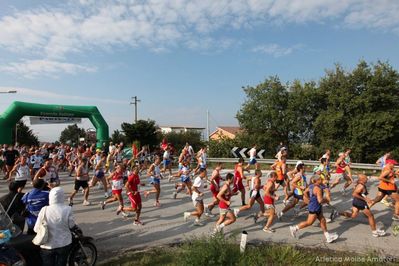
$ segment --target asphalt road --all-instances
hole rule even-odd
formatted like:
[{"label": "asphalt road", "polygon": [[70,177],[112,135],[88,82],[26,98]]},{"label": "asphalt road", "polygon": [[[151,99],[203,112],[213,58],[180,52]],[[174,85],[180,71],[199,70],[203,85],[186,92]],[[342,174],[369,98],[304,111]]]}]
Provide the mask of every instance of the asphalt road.
[{"label": "asphalt road", "polygon": [[[165,179],[161,181],[161,208],[153,207],[154,200],[153,194],[147,199],[143,199],[143,206],[141,219],[145,226],[133,226],[133,218],[123,218],[115,214],[117,206],[117,202],[107,205],[106,210],[101,210],[99,204],[104,198],[104,191],[96,188],[92,189],[89,199],[93,205],[89,206],[82,206],[82,193],[78,193],[75,198],[73,207],[75,219],[85,234],[94,238],[99,252],[99,261],[106,260],[117,254],[121,254],[125,250],[134,250],[176,243],[189,238],[210,234],[215,225],[217,217],[213,218],[204,218],[204,226],[199,227],[193,225],[194,218],[184,223],[183,212],[194,210],[191,199],[186,193],[180,193],[176,200],[171,197],[174,190],[174,183],[169,183]],[[373,209],[376,221],[384,224],[387,232],[386,236],[378,238],[373,237],[366,218],[361,215],[354,220],[346,220],[338,217],[333,223],[328,224],[328,231],[339,233],[339,239],[333,243],[326,244],[321,230],[317,221],[313,226],[299,232],[299,239],[292,238],[289,232],[289,226],[305,220],[307,216],[306,212],[302,212],[298,217],[293,217],[292,211],[283,217],[282,221],[276,221],[273,227],[276,231],[272,234],[263,232],[264,220],[260,220],[256,225],[250,215],[259,209],[255,204],[253,210],[241,212],[236,222],[232,225],[225,228],[225,233],[230,234],[244,230],[248,232],[248,241],[253,243],[268,242],[286,243],[308,247],[317,248],[317,247],[343,251],[350,251],[363,253],[376,252],[382,256],[389,255],[398,257],[399,245],[399,237],[395,237],[392,233],[392,226],[399,223],[392,220],[393,209],[377,204]],[[342,184],[332,191],[332,202],[338,210],[349,210],[351,206],[351,192],[344,196],[340,191]],[[67,195],[73,191],[73,178],[61,174],[62,183]],[[375,179],[369,182],[368,187],[372,198],[377,194],[377,183]],[[7,192],[5,181],[0,181],[0,196]],[[240,206],[240,196],[235,196],[232,201],[232,207]],[[211,194],[208,190],[205,196],[205,205],[211,201]],[[277,212],[284,208],[280,199],[276,206]],[[262,183],[266,180],[266,174],[263,174]],[[281,196],[284,192],[280,189],[277,194]],[[147,184],[142,190],[152,188]],[[213,214],[218,214],[218,209],[214,208]],[[28,185],[25,191],[29,191],[32,185]],[[146,177],[141,179],[146,182]],[[229,171],[223,170],[223,174]],[[324,211],[328,214],[329,210]]]}]

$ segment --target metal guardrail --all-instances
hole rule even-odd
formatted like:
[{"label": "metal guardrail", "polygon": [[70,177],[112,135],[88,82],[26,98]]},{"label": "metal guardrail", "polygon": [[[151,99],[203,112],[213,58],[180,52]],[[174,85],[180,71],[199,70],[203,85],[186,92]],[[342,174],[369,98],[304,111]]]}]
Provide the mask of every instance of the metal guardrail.
[{"label": "metal guardrail", "polygon": [[[377,170],[381,170],[381,166],[374,164],[353,163],[349,166],[353,169]],[[215,162],[230,163],[235,163],[239,160],[236,158],[207,158],[208,162],[212,162],[217,163]],[[320,161],[305,160],[301,160],[305,165],[316,166],[320,165]],[[275,161],[275,159],[257,159],[257,161],[261,164],[273,164]],[[288,160],[285,162],[289,165],[296,165],[297,160]],[[329,164],[333,165],[334,161]]]}]

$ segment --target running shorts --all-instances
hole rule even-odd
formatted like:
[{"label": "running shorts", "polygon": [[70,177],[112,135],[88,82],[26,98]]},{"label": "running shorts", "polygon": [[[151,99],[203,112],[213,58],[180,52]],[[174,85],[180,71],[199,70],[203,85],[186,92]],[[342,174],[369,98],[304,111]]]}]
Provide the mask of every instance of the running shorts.
[{"label": "running shorts", "polygon": [[259,191],[257,191],[251,190],[250,193],[250,197],[256,199],[260,198],[261,196]]},{"label": "running shorts", "polygon": [[225,215],[229,212],[233,212],[232,211],[229,207],[228,209],[219,208],[219,211],[220,215]]},{"label": "running shorts", "polygon": [[141,198],[141,197],[140,193],[135,194],[135,195],[132,193],[128,193],[128,196],[131,203],[131,207],[134,209],[137,209],[137,206],[142,203]]},{"label": "running shorts", "polygon": [[219,192],[218,188],[217,190],[216,188],[212,183],[210,186],[210,191],[211,191],[213,196],[216,197],[217,197],[217,195]]},{"label": "running shorts", "polygon": [[354,198],[352,204],[352,206],[360,210],[369,209],[369,208],[366,202],[357,198]]},{"label": "running shorts", "polygon": [[235,178],[234,182],[233,191],[234,193],[238,191],[244,190],[245,189],[241,178]]},{"label": "running shorts", "polygon": [[75,181],[74,186],[74,190],[77,191],[78,191],[81,186],[84,190],[85,189],[88,187],[88,181],[76,180]]},{"label": "running shorts", "polygon": [[395,193],[398,191],[394,190],[386,190],[379,188],[378,187],[378,191],[379,191],[385,195],[392,195],[390,194]]},{"label": "running shorts", "polygon": [[150,176],[150,184],[154,185],[155,184],[160,184],[160,178],[157,178],[152,176],[151,178]]},{"label": "running shorts", "polygon": [[255,165],[257,162],[258,161],[254,158],[253,158],[249,160],[249,164],[251,165]]},{"label": "running shorts", "polygon": [[190,178],[187,174],[187,176],[185,175],[181,175],[180,179],[181,177],[181,182],[186,183],[190,182]]},{"label": "running shorts", "polygon": [[294,198],[299,200],[303,200],[303,195],[299,195],[294,193],[293,196]]},{"label": "running shorts", "polygon": [[112,190],[112,194],[115,195],[121,195],[122,193],[122,189],[117,189],[119,190]]},{"label": "running shorts", "polygon": [[102,179],[105,175],[104,171],[100,170],[96,170],[98,171],[95,171],[95,177],[98,179]]}]

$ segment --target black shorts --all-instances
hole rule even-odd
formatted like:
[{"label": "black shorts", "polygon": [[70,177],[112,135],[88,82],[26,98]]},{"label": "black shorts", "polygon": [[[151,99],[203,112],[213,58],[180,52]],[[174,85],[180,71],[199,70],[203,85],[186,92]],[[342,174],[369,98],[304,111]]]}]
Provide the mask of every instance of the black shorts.
[{"label": "black shorts", "polygon": [[303,195],[298,195],[294,193],[293,196],[295,198],[299,200],[303,200]]},{"label": "black shorts", "polygon": [[27,182],[27,180],[23,180],[19,181],[15,181],[15,183],[18,189],[19,188],[24,188]]},{"label": "black shorts", "polygon": [[322,208],[321,208],[317,211],[310,211],[309,209],[309,214],[316,214],[318,217],[321,213],[322,215]]},{"label": "black shorts", "polygon": [[392,195],[390,194],[395,193],[398,191],[394,190],[386,190],[379,188],[378,187],[378,191],[384,194],[385,195]]},{"label": "black shorts", "polygon": [[282,185],[286,184],[283,182],[286,180],[276,180],[276,183]]},{"label": "black shorts", "polygon": [[[259,191],[258,190],[256,194],[253,198],[257,199],[261,197],[261,196]],[[253,190],[250,190],[250,196],[252,199]]]},{"label": "black shorts", "polygon": [[360,210],[369,209],[369,207],[366,202],[357,198],[354,198],[352,204],[352,206]]},{"label": "black shorts", "polygon": [[78,191],[81,186],[84,189],[88,188],[88,181],[76,180],[75,179],[74,190],[77,191]]}]

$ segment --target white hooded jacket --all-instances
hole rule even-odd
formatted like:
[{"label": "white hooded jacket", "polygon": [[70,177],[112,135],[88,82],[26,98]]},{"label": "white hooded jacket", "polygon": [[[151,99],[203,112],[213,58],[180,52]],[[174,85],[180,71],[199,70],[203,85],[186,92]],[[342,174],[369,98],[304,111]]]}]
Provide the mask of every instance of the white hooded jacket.
[{"label": "white hooded jacket", "polygon": [[72,213],[72,208],[64,204],[64,190],[60,187],[56,187],[50,190],[49,197],[49,206],[43,207],[40,212],[33,231],[37,232],[40,224],[44,218],[44,213],[48,226],[48,242],[40,246],[43,249],[52,249],[64,247],[72,243],[72,238],[70,228],[73,228],[75,225],[74,219]]}]

